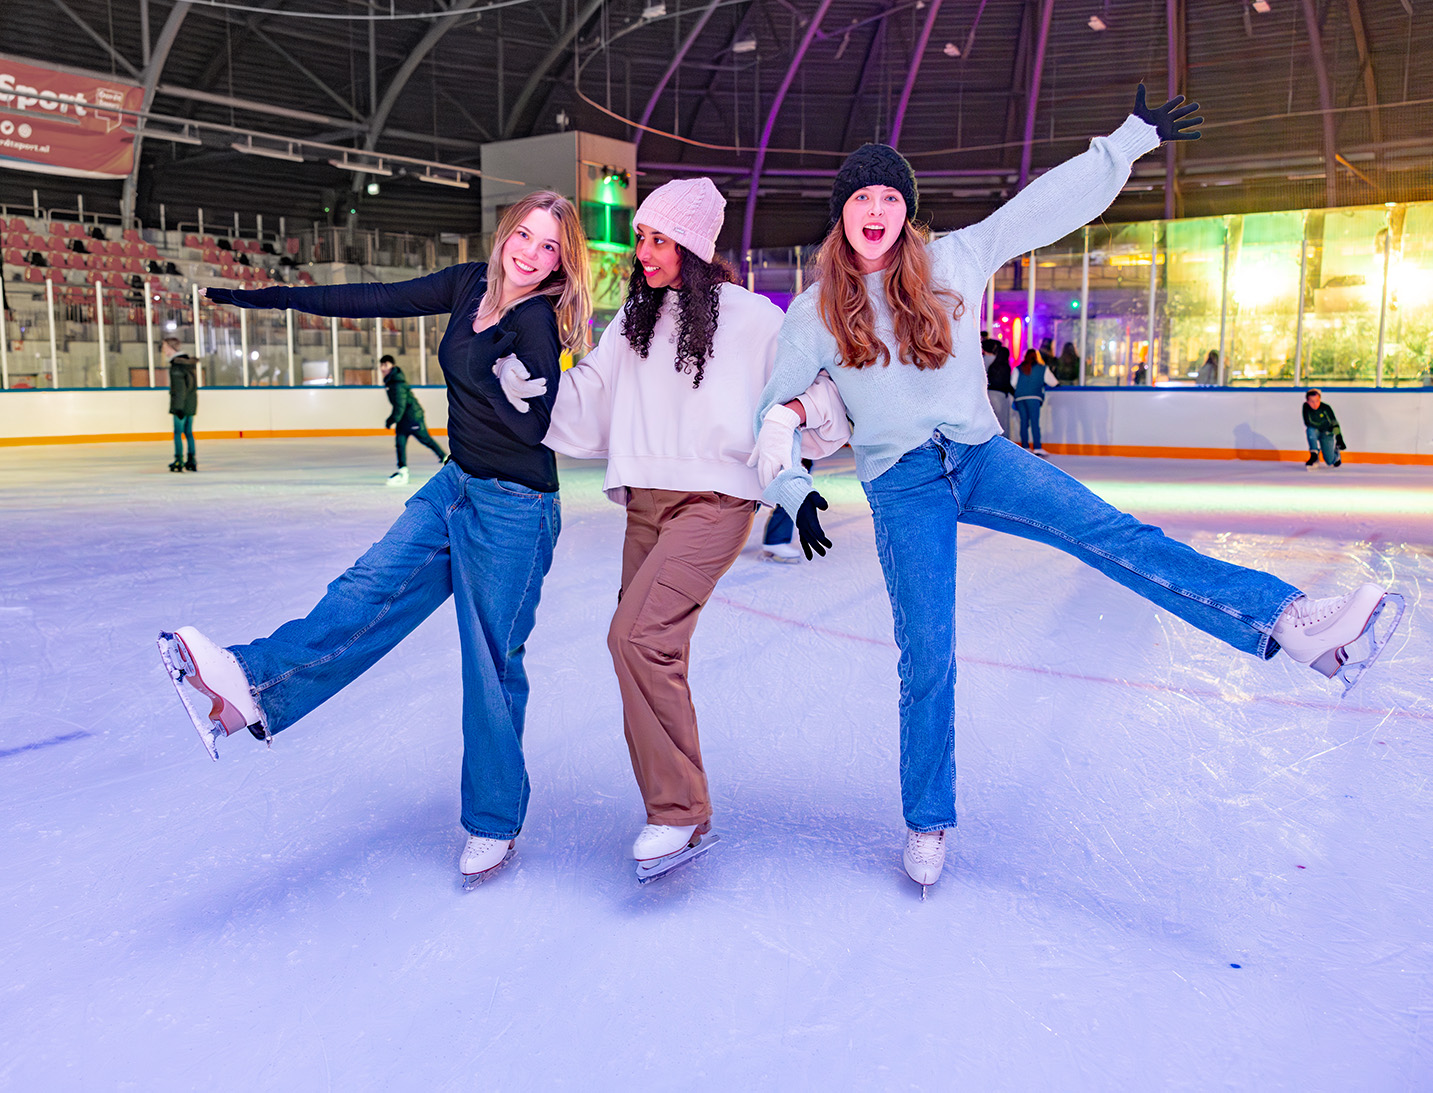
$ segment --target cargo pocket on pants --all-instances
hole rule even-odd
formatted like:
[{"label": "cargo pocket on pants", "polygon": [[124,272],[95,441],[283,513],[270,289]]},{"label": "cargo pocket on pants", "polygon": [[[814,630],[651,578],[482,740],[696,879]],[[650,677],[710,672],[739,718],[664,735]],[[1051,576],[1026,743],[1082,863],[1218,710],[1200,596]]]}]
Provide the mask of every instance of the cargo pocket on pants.
[{"label": "cargo pocket on pants", "polygon": [[694,630],[698,614],[714,590],[716,580],[695,566],[676,558],[670,558],[661,566],[630,632],[631,643],[654,652],[670,660],[680,657]]}]

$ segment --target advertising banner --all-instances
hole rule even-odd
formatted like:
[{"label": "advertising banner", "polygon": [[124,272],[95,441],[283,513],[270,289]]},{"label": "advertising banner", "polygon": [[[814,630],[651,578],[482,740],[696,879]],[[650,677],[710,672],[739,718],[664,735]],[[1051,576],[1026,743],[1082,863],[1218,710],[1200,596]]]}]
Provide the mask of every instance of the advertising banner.
[{"label": "advertising banner", "polygon": [[139,110],[142,100],[142,87],[104,75],[39,65],[0,54],[0,168],[6,168],[79,177],[121,179],[127,177],[133,164],[135,115],[122,113],[122,109]]}]

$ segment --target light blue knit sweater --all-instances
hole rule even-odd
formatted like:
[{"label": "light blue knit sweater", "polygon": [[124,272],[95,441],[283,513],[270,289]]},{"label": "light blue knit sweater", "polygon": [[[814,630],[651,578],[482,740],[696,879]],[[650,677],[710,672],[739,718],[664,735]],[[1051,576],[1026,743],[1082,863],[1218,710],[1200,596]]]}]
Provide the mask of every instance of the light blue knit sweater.
[{"label": "light blue knit sweater", "polygon": [[[1000,433],[986,395],[986,378],[979,339],[979,305],[990,276],[1011,259],[1057,240],[1098,217],[1117,196],[1128,177],[1134,160],[1160,144],[1154,127],[1131,115],[1111,136],[1095,138],[1087,151],[1043,174],[989,217],[929,244],[933,282],[957,293],[966,304],[963,319],[952,322],[953,352],[943,368],[925,371],[901,362],[880,271],[866,276],[866,286],[875,310],[876,332],[890,351],[892,364],[857,369],[837,366],[835,338],[819,319],[817,284],[793,300],[780,331],[774,371],[763,392],[756,418],[756,430],[770,406],[795,399],[824,368],[835,382],[854,426],[851,443],[860,480],[873,481],[909,451],[929,440],[936,429],[959,443],[980,444]],[[762,498],[795,514],[812,486],[810,476],[800,469],[799,458],[767,488]]]}]

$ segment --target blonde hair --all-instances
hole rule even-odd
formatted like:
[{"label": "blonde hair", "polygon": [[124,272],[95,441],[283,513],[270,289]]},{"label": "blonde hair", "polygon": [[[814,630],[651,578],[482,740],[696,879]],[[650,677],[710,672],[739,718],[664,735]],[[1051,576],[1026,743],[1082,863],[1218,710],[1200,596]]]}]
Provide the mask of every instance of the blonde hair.
[{"label": "blonde hair", "polygon": [[[588,323],[592,310],[587,242],[576,209],[572,203],[555,191],[538,190],[525,196],[504,212],[494,237],[487,273],[488,285],[475,314],[499,316],[530,296],[544,295],[553,297],[559,333],[563,348],[577,356],[586,351],[588,340]],[[543,282],[503,307],[501,303],[507,279],[501,260],[502,248],[527,216],[536,209],[549,212],[558,223],[559,264]]]},{"label": "blonde hair", "polygon": [[[952,321],[963,317],[966,305],[957,292],[931,286],[931,263],[925,247],[930,235],[926,227],[908,219],[893,246],[892,259],[884,271],[883,284],[898,345],[900,362],[912,364],[920,369],[938,369],[946,363],[953,351]],[[875,313],[855,253],[838,218],[821,245],[815,261],[820,319],[837,341],[838,364],[859,369],[878,363],[883,367],[891,364],[889,350],[875,332]]]}]

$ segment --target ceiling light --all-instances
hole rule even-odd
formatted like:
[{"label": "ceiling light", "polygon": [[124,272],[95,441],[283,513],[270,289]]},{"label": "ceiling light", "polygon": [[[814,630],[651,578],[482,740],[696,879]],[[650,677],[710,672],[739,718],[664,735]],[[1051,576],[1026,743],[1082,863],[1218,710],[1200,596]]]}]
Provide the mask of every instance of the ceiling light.
[{"label": "ceiling light", "polygon": [[468,189],[471,185],[462,178],[457,176],[450,178],[429,173],[414,176],[420,181],[457,188]]},{"label": "ceiling light", "polygon": [[1270,12],[1271,8],[1268,0],[1253,0],[1252,5],[1253,10],[1261,14],[1266,14]]},{"label": "ceiling light", "polygon": [[748,37],[734,42],[731,48],[731,52],[737,54],[742,54],[755,51],[757,47],[756,39]]},{"label": "ceiling light", "polygon": [[664,0],[655,0],[655,2],[648,3],[644,8],[641,14],[641,18],[645,20],[652,20],[660,18],[666,15],[666,6]]},{"label": "ceiling light", "polygon": [[1106,23],[1097,15],[1091,15],[1088,20],[1087,24],[1089,28],[1095,31],[1104,31],[1106,28]]},{"label": "ceiling light", "polygon": [[366,191],[369,196],[377,196],[380,192],[381,187],[377,181],[370,181],[366,186]]},{"label": "ceiling light", "polygon": [[942,53],[948,57],[957,58],[961,55],[961,49],[952,42],[947,42],[943,48]]},{"label": "ceiling light", "polygon": [[288,142],[286,150],[254,145],[250,136],[243,142],[232,142],[230,146],[234,150],[243,154],[275,159],[290,162],[304,162],[304,158],[293,151],[293,142]]},{"label": "ceiling light", "polygon": [[[203,142],[197,135],[193,135],[189,131],[175,132],[147,127],[142,131],[142,136],[146,139],[155,139],[164,140],[179,144],[202,146]],[[138,132],[138,130],[125,127],[129,132]]]},{"label": "ceiling light", "polygon": [[375,164],[358,163],[350,161],[346,154],[340,159],[328,159],[329,164],[335,167],[361,173],[370,174],[385,177],[391,177],[394,172],[384,167],[381,159]]}]

